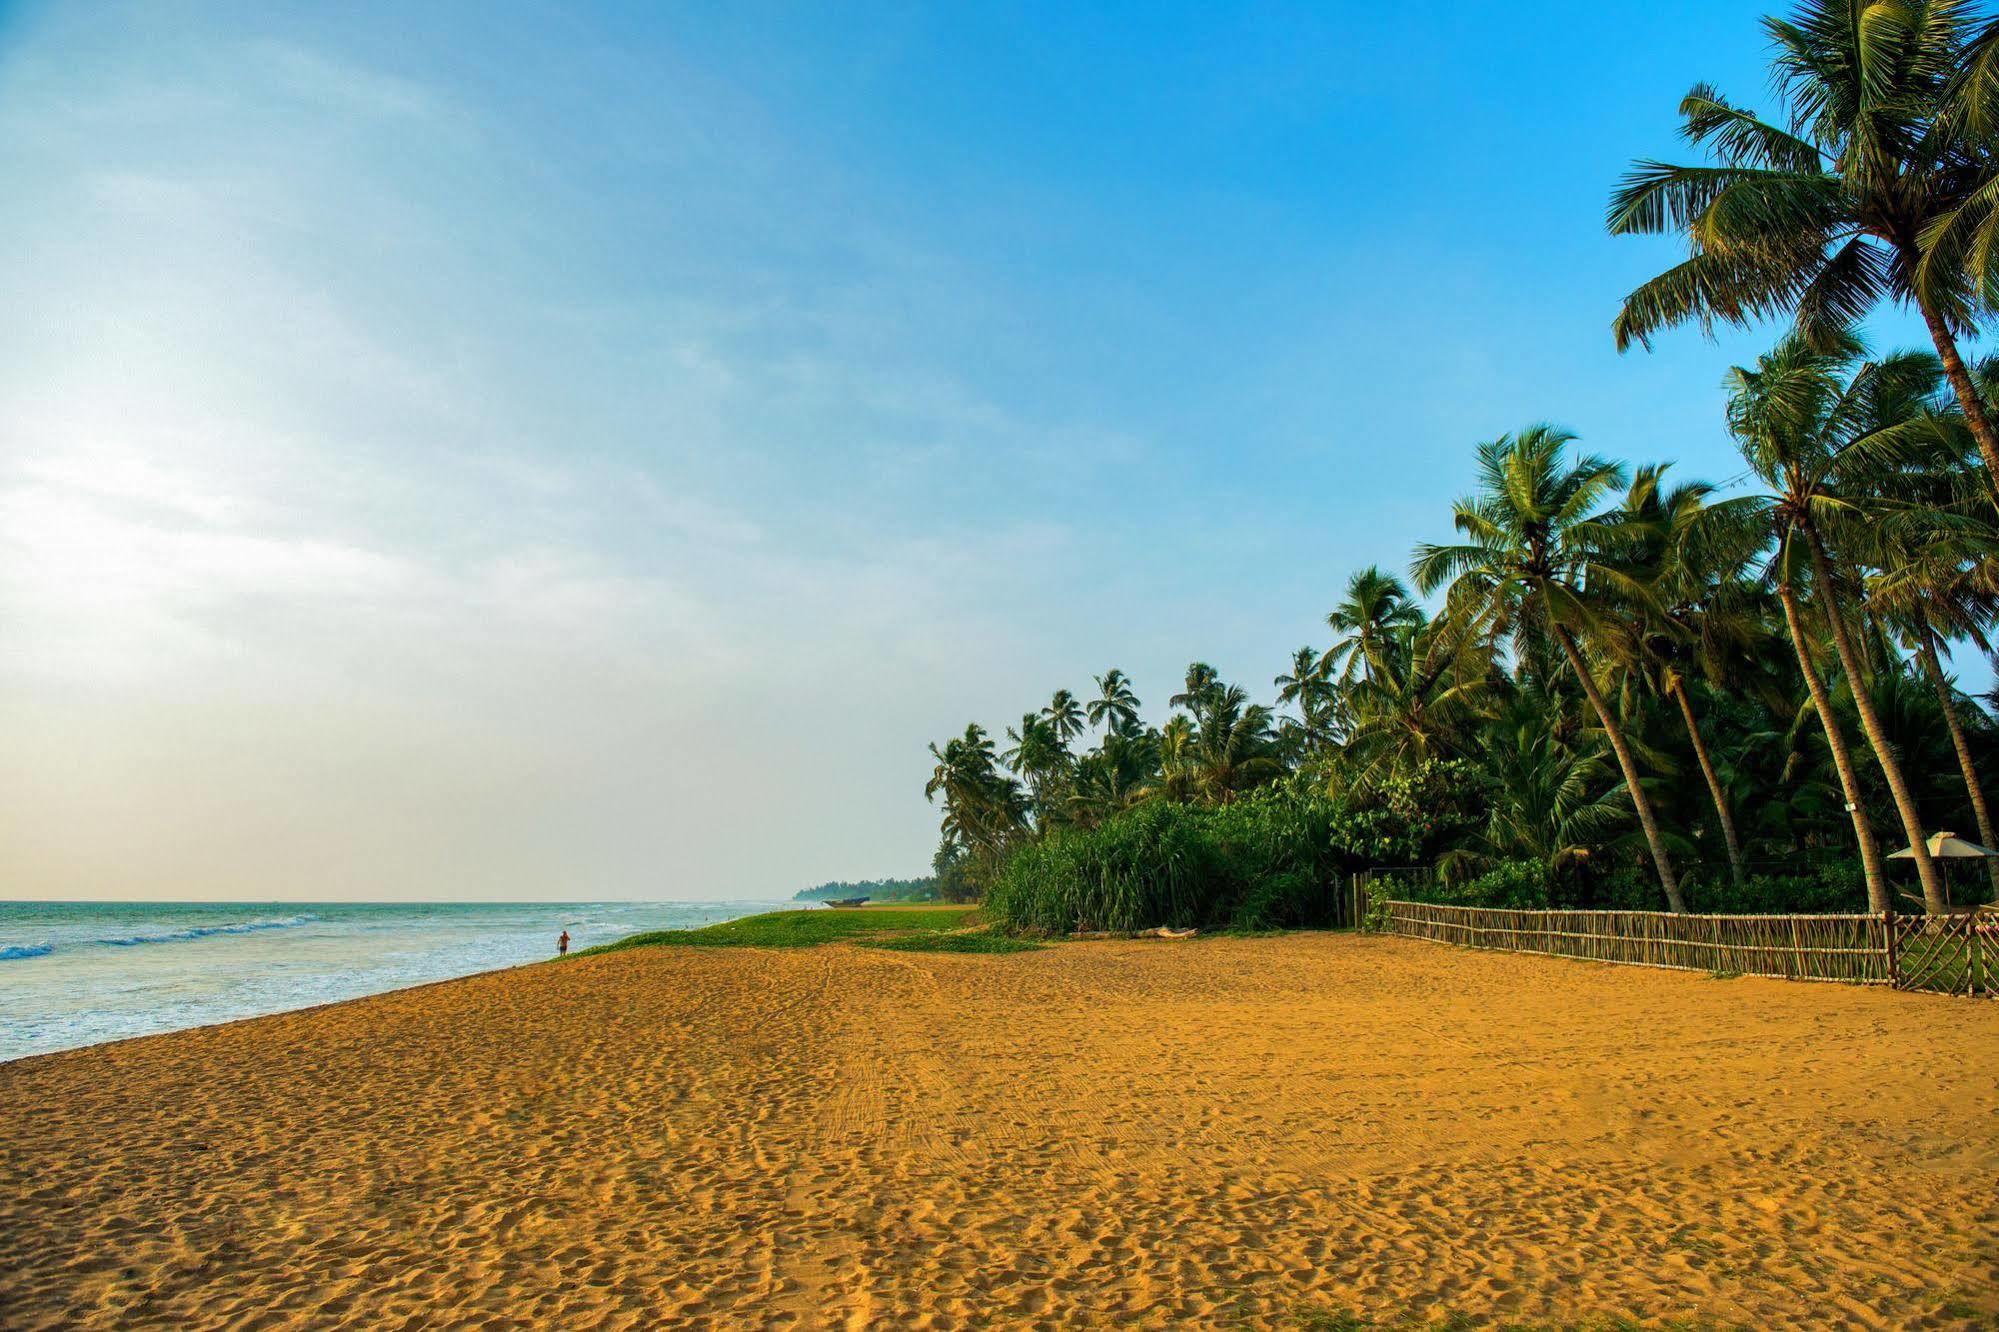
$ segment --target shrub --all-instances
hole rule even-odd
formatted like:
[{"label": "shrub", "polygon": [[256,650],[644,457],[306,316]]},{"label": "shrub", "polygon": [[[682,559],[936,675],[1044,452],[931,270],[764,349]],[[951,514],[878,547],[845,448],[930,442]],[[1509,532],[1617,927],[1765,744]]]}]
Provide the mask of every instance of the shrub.
[{"label": "shrub", "polygon": [[1735,914],[1850,913],[1867,911],[1868,903],[1863,869],[1857,864],[1831,863],[1817,866],[1803,865],[1797,873],[1748,875],[1743,883],[1737,886],[1725,871],[1690,881],[1687,886],[1688,905],[1692,911]]},{"label": "shrub", "polygon": [[1077,930],[1129,931],[1156,925],[1182,926],[1203,923],[1206,888],[1220,878],[1216,844],[1197,811],[1165,802],[1154,802],[1123,813],[1092,830],[1068,830],[1016,849],[1001,865],[985,897],[984,915],[998,927],[1015,932],[1065,933]]},{"label": "shrub", "polygon": [[1520,909],[1546,909],[1552,904],[1556,877],[1546,862],[1538,859],[1503,862],[1479,876],[1454,886],[1439,886],[1430,899],[1445,904],[1473,907]]},{"label": "shrub", "polygon": [[1461,765],[1432,764],[1412,776],[1337,798],[1304,774],[1251,791],[1223,807],[1200,808],[1156,800],[1119,814],[1093,830],[1062,830],[1013,851],[999,867],[985,897],[984,914],[996,927],[1016,932],[1129,931],[1162,925],[1241,930],[1323,927],[1338,919],[1348,872],[1369,865],[1425,860],[1472,823]]}]

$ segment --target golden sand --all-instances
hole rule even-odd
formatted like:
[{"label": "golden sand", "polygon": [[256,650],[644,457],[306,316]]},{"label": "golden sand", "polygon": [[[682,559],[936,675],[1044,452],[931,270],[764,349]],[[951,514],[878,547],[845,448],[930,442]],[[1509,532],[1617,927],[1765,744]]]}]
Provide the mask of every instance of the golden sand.
[{"label": "golden sand", "polygon": [[1407,940],[1301,935],[1282,939],[1072,944],[1012,957],[900,954],[843,947],[784,952],[654,949],[531,967],[309,1011],[0,1065],[0,1326],[43,1327],[650,1327],[1293,1326],[1324,1309],[1555,1321],[1603,1311],[1757,1327],[1988,1327],[1999,1286],[1999,1004],[1477,953]]}]

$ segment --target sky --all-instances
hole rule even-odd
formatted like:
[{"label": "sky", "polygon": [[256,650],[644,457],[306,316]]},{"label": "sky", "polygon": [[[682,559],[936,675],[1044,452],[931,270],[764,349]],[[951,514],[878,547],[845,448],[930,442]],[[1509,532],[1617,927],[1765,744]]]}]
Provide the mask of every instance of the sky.
[{"label": "sky", "polygon": [[[1616,354],[1608,330],[1620,295],[1674,259],[1671,242],[1606,237],[1605,197],[1631,158],[1675,154],[1674,105],[1701,78],[1768,106],[1757,5],[1542,3],[1537,6],[914,4],[28,4],[0,4],[0,563],[0,898],[732,899],[781,896],[822,880],[924,873],[937,836],[926,748],[977,720],[995,731],[1113,665],[1129,672],[1154,721],[1194,658],[1265,695],[1297,645],[1326,646],[1324,616],[1351,572],[1444,536],[1476,442],[1543,419],[1569,426],[1594,450],[1722,482],[1742,471],[1721,429],[1720,378],[1774,335],[1671,333],[1650,353]],[[1887,312],[1869,330],[1879,346],[1916,342],[1921,327]]]}]

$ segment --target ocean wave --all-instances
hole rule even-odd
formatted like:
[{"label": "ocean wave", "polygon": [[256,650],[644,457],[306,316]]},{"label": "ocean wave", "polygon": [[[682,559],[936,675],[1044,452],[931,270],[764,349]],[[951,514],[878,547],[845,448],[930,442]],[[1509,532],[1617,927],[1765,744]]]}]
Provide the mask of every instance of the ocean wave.
[{"label": "ocean wave", "polygon": [[38,945],[0,946],[0,961],[25,959],[49,954],[52,950],[52,945]]},{"label": "ocean wave", "polygon": [[128,947],[159,943],[181,942],[219,935],[229,935],[295,927],[318,921],[318,916],[308,914],[274,920],[260,920],[208,926],[193,926],[171,932],[120,937],[109,937],[88,941],[94,944],[118,947]]}]

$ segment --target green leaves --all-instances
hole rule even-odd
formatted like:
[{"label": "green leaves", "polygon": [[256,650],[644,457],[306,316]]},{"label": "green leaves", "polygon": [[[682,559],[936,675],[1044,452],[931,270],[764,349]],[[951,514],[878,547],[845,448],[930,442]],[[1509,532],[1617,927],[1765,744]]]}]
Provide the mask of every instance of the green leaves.
[{"label": "green leaves", "polygon": [[1765,20],[1775,48],[1772,66],[1788,129],[1738,108],[1710,84],[1697,84],[1681,102],[1682,136],[1709,156],[1704,164],[1637,160],[1612,192],[1605,222],[1612,235],[1680,233],[1688,244],[1688,258],[1628,293],[1612,327],[1620,351],[1681,324],[1747,326],[1763,318],[1786,317],[1820,344],[1886,299],[1914,301],[1958,330],[1999,294],[1993,259],[1999,248],[1993,184],[1999,175],[1999,31],[1975,28],[1969,8],[1952,0],[1805,0],[1790,18]]}]

